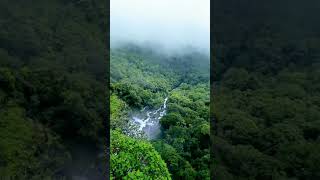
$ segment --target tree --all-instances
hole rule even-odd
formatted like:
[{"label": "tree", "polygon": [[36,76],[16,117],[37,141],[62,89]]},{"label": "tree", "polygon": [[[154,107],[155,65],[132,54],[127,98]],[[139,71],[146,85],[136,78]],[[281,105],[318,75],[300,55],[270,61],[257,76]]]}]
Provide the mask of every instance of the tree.
[{"label": "tree", "polygon": [[111,179],[116,179],[120,178],[129,179],[149,178],[154,179],[162,179],[164,180],[171,179],[166,163],[161,159],[161,157],[151,144],[143,140],[134,139],[124,135],[117,131],[113,130],[111,133],[111,158],[110,162],[111,172]]}]

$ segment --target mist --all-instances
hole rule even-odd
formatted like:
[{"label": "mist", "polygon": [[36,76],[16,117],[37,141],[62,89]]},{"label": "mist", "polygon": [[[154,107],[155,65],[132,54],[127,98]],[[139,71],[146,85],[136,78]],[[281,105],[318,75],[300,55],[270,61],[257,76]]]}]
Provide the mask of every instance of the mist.
[{"label": "mist", "polygon": [[124,43],[133,43],[139,45],[146,45],[150,46],[161,47],[160,49],[168,51],[176,51],[190,47],[197,49],[209,54],[210,44],[210,0],[110,0],[110,32],[111,48],[118,46]]}]

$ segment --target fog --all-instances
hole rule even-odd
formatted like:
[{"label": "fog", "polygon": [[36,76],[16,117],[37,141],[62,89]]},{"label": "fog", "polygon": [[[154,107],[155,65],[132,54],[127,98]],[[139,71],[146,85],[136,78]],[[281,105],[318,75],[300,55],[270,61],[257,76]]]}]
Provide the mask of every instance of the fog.
[{"label": "fog", "polygon": [[191,46],[204,52],[209,53],[210,43],[210,0],[110,0],[110,33],[111,47],[114,47],[124,42],[134,43],[139,45],[144,44],[150,44],[159,46],[166,50],[171,51],[180,50]]}]

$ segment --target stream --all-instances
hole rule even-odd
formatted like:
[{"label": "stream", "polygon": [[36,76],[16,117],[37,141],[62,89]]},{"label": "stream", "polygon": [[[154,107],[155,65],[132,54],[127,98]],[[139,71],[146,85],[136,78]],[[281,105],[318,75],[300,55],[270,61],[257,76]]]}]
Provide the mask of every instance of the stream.
[{"label": "stream", "polygon": [[149,140],[156,139],[161,132],[160,128],[160,124],[159,122],[162,117],[166,114],[167,108],[167,102],[168,98],[167,96],[164,100],[164,101],[160,108],[156,109],[149,109],[146,107],[143,108],[139,113],[135,113],[132,117],[131,120],[137,125],[138,125],[139,130],[143,132]]}]

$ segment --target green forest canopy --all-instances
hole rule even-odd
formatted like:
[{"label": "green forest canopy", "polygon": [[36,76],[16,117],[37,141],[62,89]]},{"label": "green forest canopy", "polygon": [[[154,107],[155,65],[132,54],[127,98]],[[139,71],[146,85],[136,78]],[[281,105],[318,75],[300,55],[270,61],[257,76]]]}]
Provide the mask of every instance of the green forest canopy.
[{"label": "green forest canopy", "polygon": [[[107,12],[106,3],[100,0],[78,1],[50,0],[18,1],[1,0],[0,5],[0,137],[0,177],[7,179],[43,179],[70,178],[75,175],[89,176],[93,178],[102,177],[102,173],[95,164],[93,168],[89,167],[96,159],[105,141],[105,130],[103,124],[105,118],[106,76],[106,47],[105,41],[106,37],[105,31]],[[82,151],[91,151],[83,155]]]},{"label": "green forest canopy", "polygon": [[[103,123],[105,116],[105,98],[106,70],[105,41],[106,13],[105,2],[97,0],[68,2],[63,0],[33,1],[34,2],[1,0],[0,8],[0,81],[0,176],[15,179],[50,179],[68,176],[68,171],[79,158],[71,147],[70,139],[79,143],[85,140],[91,148],[103,144],[105,138]],[[251,16],[262,10],[258,8],[246,15],[240,15],[248,5],[237,6],[238,13],[231,14],[231,20],[221,22],[239,22],[226,25],[216,25],[215,34],[219,37],[215,47],[216,59],[211,77],[215,82],[215,93],[212,98],[214,115],[216,122],[212,146],[214,163],[212,170],[216,179],[319,179],[320,148],[319,144],[320,124],[320,76],[319,55],[320,41],[317,33],[318,19],[303,10],[304,15],[300,20],[309,26],[287,26],[280,31],[269,25],[263,25],[259,16]],[[163,137],[153,142],[145,142],[149,153],[156,151],[161,157],[173,179],[184,177],[204,179],[209,177],[209,121],[208,117],[209,97],[209,77],[208,62],[201,64],[192,64],[193,59],[206,59],[200,54],[194,53],[173,58],[162,58],[143,52],[126,51],[113,54],[110,59],[117,58],[115,66],[111,65],[111,106],[120,107],[112,109],[112,129],[123,128],[126,121],[126,113],[133,107],[139,108],[147,105],[156,107],[161,103],[166,94],[169,94],[168,113],[161,121],[163,128]],[[273,17],[269,16],[269,22],[283,20],[275,13]],[[215,12],[225,11],[226,5],[215,6]],[[293,28],[300,36],[289,33]],[[230,1],[225,1],[230,8]],[[285,8],[279,8],[281,13]]]},{"label": "green forest canopy", "polygon": [[214,163],[212,167],[212,174],[218,179],[242,180],[247,179],[282,179],[311,180],[320,178],[320,154],[320,102],[320,53],[319,24],[315,23],[318,16],[316,15],[320,5],[318,1],[268,1],[262,2],[227,0],[225,1],[216,1],[213,11],[215,12],[215,27],[213,31],[216,38],[214,48],[215,61],[213,61],[214,72],[211,76],[214,83],[214,93],[212,99],[213,106],[212,113],[215,121],[212,132],[214,133],[212,146]]},{"label": "green forest canopy", "polygon": [[[125,125],[129,120],[128,112],[136,108],[141,109],[146,106],[157,108],[162,104],[165,97],[168,96],[168,104],[167,114],[160,121],[162,132],[161,138],[151,141],[145,141],[146,144],[153,147],[161,157],[158,162],[164,161],[172,179],[210,179],[209,172],[209,164],[210,160],[209,151],[209,135],[210,131],[209,120],[209,58],[205,55],[198,52],[192,52],[183,54],[167,56],[161,53],[152,53],[149,48],[128,45],[117,49],[113,49],[111,53],[111,126],[114,130],[121,130],[124,135],[127,127]],[[123,163],[122,169],[123,177],[127,176],[131,172],[136,171],[139,166],[134,166],[128,163]],[[138,156],[135,150],[129,151],[124,148],[118,151],[125,153],[131,158]],[[114,147],[111,151],[111,159],[116,162],[122,160],[114,153]],[[111,164],[111,171],[119,170],[119,164]],[[111,135],[111,145],[116,141]],[[121,137],[129,138],[126,134]],[[150,177],[146,174],[145,178]]]}]

